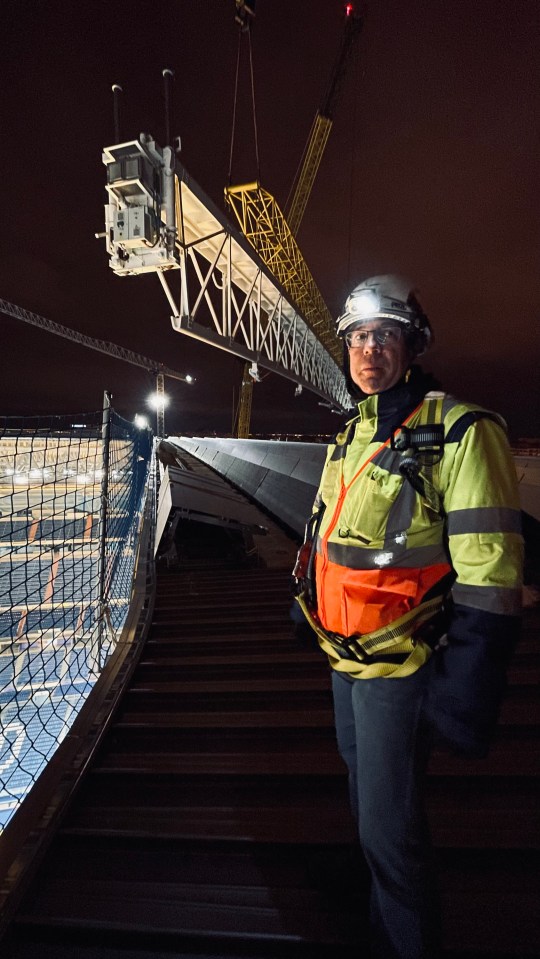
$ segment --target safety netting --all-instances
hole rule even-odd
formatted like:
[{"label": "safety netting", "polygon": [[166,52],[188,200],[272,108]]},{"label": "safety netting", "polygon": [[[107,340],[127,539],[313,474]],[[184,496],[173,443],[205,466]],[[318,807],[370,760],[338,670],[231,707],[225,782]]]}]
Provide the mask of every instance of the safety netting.
[{"label": "safety netting", "polygon": [[103,411],[71,417],[0,417],[0,832],[5,826],[66,734],[119,639],[130,603],[137,544],[152,458],[152,432],[138,429],[109,409],[104,426]]}]

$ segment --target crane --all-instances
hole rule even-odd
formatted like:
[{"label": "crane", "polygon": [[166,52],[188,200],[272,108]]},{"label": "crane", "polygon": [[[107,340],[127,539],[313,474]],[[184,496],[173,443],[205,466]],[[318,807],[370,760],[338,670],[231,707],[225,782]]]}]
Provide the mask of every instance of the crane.
[{"label": "crane", "polygon": [[78,344],[140,367],[156,375],[158,403],[157,413],[158,435],[163,435],[164,430],[163,417],[163,377],[167,377],[190,384],[194,383],[194,378],[188,374],[183,374],[161,363],[108,341],[97,339],[84,334],[0,298],[0,312],[46,331],[60,336]]},{"label": "crane", "polygon": [[[226,203],[235,214],[243,233],[295,301],[305,317],[308,324],[337,363],[341,364],[341,346],[337,340],[331,315],[302,255],[295,238],[303,216],[333,123],[333,113],[345,73],[348,61],[363,24],[362,18],[355,13],[352,2],[345,5],[345,23],[340,45],[323,102],[316,114],[298,171],[293,182],[294,191],[287,215],[283,213],[274,197],[257,182],[238,186],[228,186],[225,190]],[[247,362],[244,368],[239,403],[237,436],[248,437],[253,387],[253,379]],[[250,19],[244,14],[240,21],[242,31],[250,30]],[[236,0],[237,8],[244,5]]]},{"label": "crane", "polygon": [[333,123],[333,113],[341,88],[350,56],[363,25],[362,16],[355,14],[353,3],[346,3],[345,8],[345,22],[339,50],[334,65],[327,90],[321,106],[315,116],[309,137],[295,179],[295,188],[290,202],[286,207],[286,219],[290,230],[293,235],[297,234],[321,161]]}]

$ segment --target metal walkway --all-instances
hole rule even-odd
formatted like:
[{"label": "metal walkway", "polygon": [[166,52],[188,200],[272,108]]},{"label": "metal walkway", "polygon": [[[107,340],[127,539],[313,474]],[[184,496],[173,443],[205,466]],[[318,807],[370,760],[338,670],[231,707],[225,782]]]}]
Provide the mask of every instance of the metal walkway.
[{"label": "metal walkway", "polygon": [[[289,617],[289,577],[295,545],[274,525],[260,545],[265,567],[251,568],[226,553],[222,542],[208,543],[204,560],[180,571],[160,570],[152,628],[141,658],[101,748],[89,770],[2,945],[2,959],[127,959],[190,959],[314,957],[357,959],[369,955],[364,939],[367,886],[361,863],[350,854],[355,832],[348,809],[346,779],[334,742],[328,667],[309,639],[295,635]],[[437,752],[431,762],[429,809],[440,867],[447,955],[466,959],[522,959],[540,955],[540,937],[536,923],[535,852],[540,838],[537,809],[539,708],[538,701],[540,610],[529,610],[525,638],[514,661],[498,739],[487,761],[467,761]]]}]

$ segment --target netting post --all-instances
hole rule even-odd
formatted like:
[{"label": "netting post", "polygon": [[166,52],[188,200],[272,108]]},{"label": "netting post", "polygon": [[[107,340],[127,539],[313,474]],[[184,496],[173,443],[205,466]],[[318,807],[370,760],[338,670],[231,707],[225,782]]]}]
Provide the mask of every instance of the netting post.
[{"label": "netting post", "polygon": [[108,510],[108,496],[111,424],[111,394],[104,390],[103,403],[102,436],[102,465],[101,488],[100,521],[99,552],[99,600],[98,613],[99,617],[98,626],[98,672],[102,666],[102,657],[103,639],[106,627],[106,549]]}]

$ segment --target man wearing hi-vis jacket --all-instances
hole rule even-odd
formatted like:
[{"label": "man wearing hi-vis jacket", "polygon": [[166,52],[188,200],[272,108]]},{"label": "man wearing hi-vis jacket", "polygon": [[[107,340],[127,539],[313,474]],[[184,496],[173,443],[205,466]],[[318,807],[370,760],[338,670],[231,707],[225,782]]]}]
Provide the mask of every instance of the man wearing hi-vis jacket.
[{"label": "man wearing hi-vis jacket", "polygon": [[429,347],[433,331],[410,284],[395,276],[377,276],[354,288],[337,323],[337,333],[344,338],[345,372],[349,389],[359,406],[329,448],[313,513],[297,565],[298,600],[331,664],[338,748],[348,768],[351,802],[372,880],[370,919],[373,955],[381,959],[434,959],[439,950],[439,916],[426,819],[422,807],[422,783],[433,733],[467,756],[485,756],[494,729],[508,661],[519,632],[523,549],[516,475],[501,417],[442,393],[413,360]]}]

